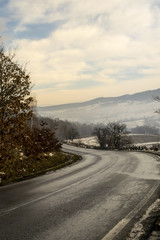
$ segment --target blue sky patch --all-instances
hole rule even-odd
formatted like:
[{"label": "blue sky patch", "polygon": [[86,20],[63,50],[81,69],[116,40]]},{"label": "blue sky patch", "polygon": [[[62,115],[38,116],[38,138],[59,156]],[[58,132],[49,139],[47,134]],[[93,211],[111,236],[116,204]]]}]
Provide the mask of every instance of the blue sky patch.
[{"label": "blue sky patch", "polygon": [[8,13],[7,4],[8,4],[9,0],[0,0],[0,17],[5,17],[7,21],[8,17],[7,18]]},{"label": "blue sky patch", "polygon": [[135,69],[129,69],[122,71],[117,74],[112,74],[111,76],[117,80],[122,81],[137,79],[144,77],[145,74],[143,74],[139,72],[141,70],[139,69],[143,69],[145,68],[137,68]]},{"label": "blue sky patch", "polygon": [[90,88],[96,86],[102,85],[104,83],[100,82],[99,82],[91,80],[80,80],[75,82],[74,82],[70,84],[70,85],[65,88],[67,89],[71,89],[69,90],[74,89],[83,89]]},{"label": "blue sky patch", "polygon": [[18,38],[22,38],[35,39],[40,39],[48,37],[52,32],[52,31],[56,30],[57,26],[58,28],[60,24],[60,21],[57,21],[53,23],[48,23],[34,24],[30,24],[25,26],[27,29],[26,30],[22,32],[18,32],[17,35]]}]

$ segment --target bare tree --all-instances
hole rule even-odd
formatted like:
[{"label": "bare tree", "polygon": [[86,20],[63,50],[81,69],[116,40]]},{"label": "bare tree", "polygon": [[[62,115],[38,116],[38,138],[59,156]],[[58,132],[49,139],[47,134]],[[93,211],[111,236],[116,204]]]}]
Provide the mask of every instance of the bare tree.
[{"label": "bare tree", "polygon": [[127,129],[125,124],[123,124],[116,122],[112,122],[107,125],[108,135],[108,142],[107,140],[108,146],[109,148],[113,148],[118,149],[122,147],[126,141],[123,140],[126,139],[126,136],[128,133]]},{"label": "bare tree", "polygon": [[96,135],[101,148],[103,149],[107,147],[106,146],[111,149],[119,149],[125,145],[130,143],[130,140],[127,135],[128,135],[128,132],[125,124],[123,124],[116,122],[110,122],[112,123],[108,123],[105,127],[99,128],[95,128],[94,133]]},{"label": "bare tree", "polygon": [[105,149],[107,144],[108,130],[108,129],[100,127],[96,127],[94,130],[93,135],[96,135],[98,141],[100,145],[101,149]]}]

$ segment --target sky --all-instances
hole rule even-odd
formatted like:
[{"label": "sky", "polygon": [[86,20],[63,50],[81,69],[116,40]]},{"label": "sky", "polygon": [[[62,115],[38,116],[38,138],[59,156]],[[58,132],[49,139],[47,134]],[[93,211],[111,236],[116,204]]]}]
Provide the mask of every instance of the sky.
[{"label": "sky", "polygon": [[112,97],[160,88],[160,0],[88,0],[25,0],[0,0],[0,29],[2,38],[7,48],[16,51],[16,60],[22,65],[27,64],[27,71],[29,72],[33,86],[32,93],[37,101],[37,105],[42,106],[55,105],[76,102],[81,102],[100,97]]}]

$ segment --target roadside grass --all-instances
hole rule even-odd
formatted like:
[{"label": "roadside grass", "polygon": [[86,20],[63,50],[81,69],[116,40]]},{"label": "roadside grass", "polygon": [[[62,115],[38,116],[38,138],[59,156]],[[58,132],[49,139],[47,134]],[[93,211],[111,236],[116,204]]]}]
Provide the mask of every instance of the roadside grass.
[{"label": "roadside grass", "polygon": [[4,172],[5,174],[2,179],[1,185],[3,185],[11,182],[20,181],[29,178],[37,176],[49,171],[54,171],[63,167],[67,166],[76,162],[80,160],[81,158],[80,156],[72,154],[70,154],[62,152],[55,152],[50,154],[42,156],[36,159],[31,157],[25,158],[18,158],[6,161],[4,164],[0,163],[0,172]]}]

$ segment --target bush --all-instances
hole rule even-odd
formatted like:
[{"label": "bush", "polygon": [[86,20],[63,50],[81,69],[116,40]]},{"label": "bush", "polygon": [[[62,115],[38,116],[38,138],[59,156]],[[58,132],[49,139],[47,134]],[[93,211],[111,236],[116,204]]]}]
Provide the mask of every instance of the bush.
[{"label": "bush", "polygon": [[43,173],[50,170],[54,170],[61,167],[68,165],[77,161],[81,158],[80,157],[76,155],[65,154],[60,152],[55,152],[54,151],[53,156],[47,156],[49,155],[44,156],[40,159],[35,160],[35,159],[31,157],[19,159],[6,160],[5,164],[1,165],[0,172],[4,172],[5,174],[2,182],[6,182],[15,180],[19,179],[23,179],[26,177],[35,176]]},{"label": "bush", "polygon": [[52,130],[48,128],[44,127],[40,129],[35,127],[32,129],[30,129],[28,128],[27,132],[24,133],[22,138],[20,139],[23,139],[21,143],[22,145],[22,151],[27,157],[30,156],[37,159],[37,158],[41,158],[44,154],[45,153],[47,153],[55,151],[60,151],[61,149],[61,144],[55,137],[55,132]]}]

